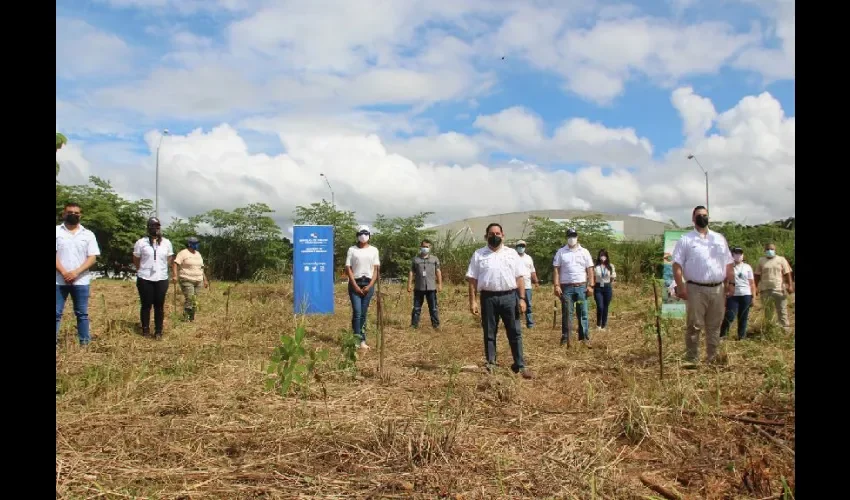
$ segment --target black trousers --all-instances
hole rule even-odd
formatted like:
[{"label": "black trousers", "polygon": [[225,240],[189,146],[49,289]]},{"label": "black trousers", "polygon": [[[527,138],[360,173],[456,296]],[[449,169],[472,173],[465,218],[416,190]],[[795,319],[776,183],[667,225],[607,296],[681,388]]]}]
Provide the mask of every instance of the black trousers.
[{"label": "black trousers", "polygon": [[154,310],[155,334],[161,334],[163,330],[164,310],[164,305],[169,284],[168,280],[153,281],[137,278],[136,283],[137,288],[141,302],[140,318],[143,331],[149,331],[150,327],[150,313],[152,306]]},{"label": "black trousers", "polygon": [[504,324],[513,358],[512,371],[517,372],[524,368],[523,350],[521,324],[517,316],[517,310],[519,298],[515,290],[503,292],[494,292],[480,291],[480,305],[481,323],[483,331],[486,363],[492,365],[496,364],[496,336],[499,320]]},{"label": "black trousers", "polygon": [[440,324],[437,302],[437,291],[435,290],[424,291],[418,290],[414,290],[414,301],[411,316],[411,327],[418,327],[422,308],[424,300],[427,302],[432,327],[438,328]]}]

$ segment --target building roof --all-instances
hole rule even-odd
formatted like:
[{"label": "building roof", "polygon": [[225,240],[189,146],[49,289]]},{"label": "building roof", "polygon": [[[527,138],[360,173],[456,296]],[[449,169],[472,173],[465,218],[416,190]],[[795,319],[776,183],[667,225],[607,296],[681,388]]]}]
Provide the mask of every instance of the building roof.
[{"label": "building roof", "polygon": [[533,225],[532,217],[548,218],[553,220],[578,219],[595,216],[612,222],[612,228],[617,232],[622,232],[621,237],[631,240],[643,240],[664,235],[664,231],[674,227],[670,224],[635,216],[578,210],[535,210],[531,211],[518,212],[470,218],[428,228],[435,231],[438,238],[443,238],[448,233],[459,241],[470,239],[483,241],[485,230],[488,224],[495,222],[501,225],[508,239],[520,239],[529,235]]}]

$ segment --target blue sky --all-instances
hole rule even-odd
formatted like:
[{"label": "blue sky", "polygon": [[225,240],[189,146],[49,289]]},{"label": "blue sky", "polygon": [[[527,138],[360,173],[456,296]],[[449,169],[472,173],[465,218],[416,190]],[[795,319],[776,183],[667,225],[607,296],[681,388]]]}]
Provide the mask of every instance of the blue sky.
[{"label": "blue sky", "polygon": [[[284,222],[294,206],[327,195],[318,173],[326,170],[349,210],[403,214],[421,210],[437,211],[437,222],[475,215],[544,208],[578,208],[682,220],[705,189],[684,156],[694,151],[715,175],[715,216],[728,219],[770,219],[793,214],[794,152],[794,3],[782,0],[611,2],[510,2],[499,0],[380,2],[302,2],[250,0],[102,0],[87,2],[57,1],[57,126],[72,142],[59,153],[65,167],[59,181],[80,182],[92,174],[108,177],[126,196],[151,197],[149,178],[159,131],[167,127],[172,135],[164,140],[161,163],[168,166],[161,198],[172,216],[186,216],[213,208],[231,208],[255,200],[276,206]],[[194,174],[219,189],[186,196]],[[256,189],[253,178],[266,179],[278,192]],[[765,192],[764,175],[774,177],[768,186],[781,194]],[[469,192],[471,186],[489,188],[490,195]]]}]

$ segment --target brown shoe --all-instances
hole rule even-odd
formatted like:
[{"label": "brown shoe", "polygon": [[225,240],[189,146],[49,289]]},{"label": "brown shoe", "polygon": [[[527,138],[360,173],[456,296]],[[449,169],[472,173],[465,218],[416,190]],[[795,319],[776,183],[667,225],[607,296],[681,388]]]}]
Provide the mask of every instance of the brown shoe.
[{"label": "brown shoe", "polygon": [[582,342],[586,348],[592,348],[592,345],[590,340],[583,340]]},{"label": "brown shoe", "polygon": [[525,379],[531,379],[535,378],[533,373],[528,369],[524,368],[519,371],[520,376]]}]

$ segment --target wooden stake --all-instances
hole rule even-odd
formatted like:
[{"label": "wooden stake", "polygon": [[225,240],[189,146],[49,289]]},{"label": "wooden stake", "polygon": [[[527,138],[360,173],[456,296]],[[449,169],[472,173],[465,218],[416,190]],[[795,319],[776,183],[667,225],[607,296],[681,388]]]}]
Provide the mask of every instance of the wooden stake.
[{"label": "wooden stake", "polygon": [[384,352],[385,354],[384,345],[385,345],[384,338],[384,328],[383,305],[380,283],[380,270],[378,270],[378,276],[376,280],[377,308],[377,322],[378,340],[379,362],[379,374],[384,375]]},{"label": "wooden stake", "polygon": [[663,358],[662,341],[660,320],[661,316],[657,286],[657,282],[654,278],[652,282],[653,286],[655,309],[655,317],[657,337],[660,379],[663,379]]}]

